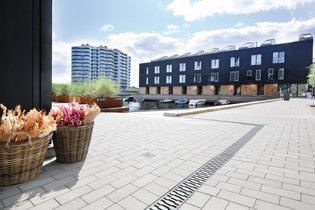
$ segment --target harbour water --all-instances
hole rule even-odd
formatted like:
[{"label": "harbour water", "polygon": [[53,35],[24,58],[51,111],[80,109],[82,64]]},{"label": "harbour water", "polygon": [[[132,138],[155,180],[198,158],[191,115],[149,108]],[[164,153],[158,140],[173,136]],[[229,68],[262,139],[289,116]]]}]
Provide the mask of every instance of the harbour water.
[{"label": "harbour water", "polygon": [[[154,110],[161,110],[166,109],[164,110],[171,109],[188,109],[188,103],[186,104],[177,104],[173,102],[169,103],[162,103],[158,101],[144,101],[140,102],[124,102],[124,106],[127,107],[129,107],[129,111],[135,112],[134,111]],[[202,107],[206,107],[213,106],[213,104],[206,104],[204,105],[200,105],[196,108]]]}]

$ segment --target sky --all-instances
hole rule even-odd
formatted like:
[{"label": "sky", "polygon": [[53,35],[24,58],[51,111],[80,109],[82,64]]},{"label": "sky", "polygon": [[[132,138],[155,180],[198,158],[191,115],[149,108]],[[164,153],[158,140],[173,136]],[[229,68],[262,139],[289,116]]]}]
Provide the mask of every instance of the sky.
[{"label": "sky", "polygon": [[53,0],[53,82],[64,83],[71,83],[71,47],[83,44],[102,45],[118,49],[130,55],[132,59],[131,72],[131,85],[139,87],[139,63],[149,62],[160,57],[215,48],[223,48],[229,45],[235,45],[239,47],[248,42],[253,42],[259,45],[267,39],[275,38],[277,43],[281,43],[297,41],[300,34],[305,33],[311,33],[315,36],[315,0],[287,0],[283,1],[275,0],[182,0]]}]

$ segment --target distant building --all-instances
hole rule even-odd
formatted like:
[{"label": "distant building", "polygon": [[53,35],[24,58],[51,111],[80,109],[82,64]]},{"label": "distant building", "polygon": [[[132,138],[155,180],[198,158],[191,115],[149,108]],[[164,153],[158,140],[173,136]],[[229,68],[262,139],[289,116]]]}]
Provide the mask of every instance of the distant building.
[{"label": "distant building", "polygon": [[185,94],[198,95],[277,95],[280,90],[287,89],[290,85],[294,84],[298,85],[307,83],[308,67],[312,63],[313,53],[313,38],[311,34],[301,34],[299,41],[281,44],[276,44],[274,39],[267,40],[258,47],[252,43],[248,43],[237,49],[234,45],[220,50],[216,48],[206,51],[200,51],[196,53],[187,53],[180,55],[166,56],[150,62],[140,64],[139,80],[140,94],[168,94],[181,95]]},{"label": "distant building", "polygon": [[81,46],[72,46],[72,74],[71,78],[72,82],[79,82],[92,81],[104,76],[113,80],[119,85],[121,89],[129,89],[130,85],[131,58],[131,57],[117,49],[110,49],[105,46],[101,46],[97,47],[86,44],[87,45],[82,44]]}]

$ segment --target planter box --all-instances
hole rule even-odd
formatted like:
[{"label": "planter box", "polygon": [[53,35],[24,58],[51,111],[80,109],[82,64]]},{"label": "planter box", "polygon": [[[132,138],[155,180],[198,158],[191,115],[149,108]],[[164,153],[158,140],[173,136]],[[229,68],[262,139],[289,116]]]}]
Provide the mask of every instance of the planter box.
[{"label": "planter box", "polygon": [[119,107],[123,106],[123,99],[119,97],[103,97],[105,98],[100,97],[96,97],[95,99],[94,97],[94,102],[101,108],[110,108]]}]

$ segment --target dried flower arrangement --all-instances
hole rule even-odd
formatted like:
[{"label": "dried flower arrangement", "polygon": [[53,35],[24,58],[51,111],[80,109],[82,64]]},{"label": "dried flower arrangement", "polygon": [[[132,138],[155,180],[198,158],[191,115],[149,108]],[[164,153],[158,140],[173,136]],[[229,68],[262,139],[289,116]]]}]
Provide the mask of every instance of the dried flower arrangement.
[{"label": "dried flower arrangement", "polygon": [[0,122],[0,142],[5,142],[11,135],[20,134],[15,137],[15,141],[24,140],[28,138],[28,135],[23,134],[23,132],[29,134],[33,138],[40,138],[48,135],[56,130],[56,122],[54,118],[49,113],[47,116],[45,112],[34,109],[31,110],[25,114],[25,111],[22,112],[20,106],[16,106],[14,110],[8,110],[4,105],[0,104],[0,107],[3,111]]},{"label": "dried flower arrangement", "polygon": [[84,106],[80,105],[74,101],[70,103],[69,103],[67,107],[65,106],[61,106],[57,109],[51,111],[51,115],[53,116],[57,123],[58,128],[59,127],[64,126],[70,126],[75,127],[88,124],[93,122],[96,117],[100,112],[100,108],[95,104],[91,105],[86,105]]}]

